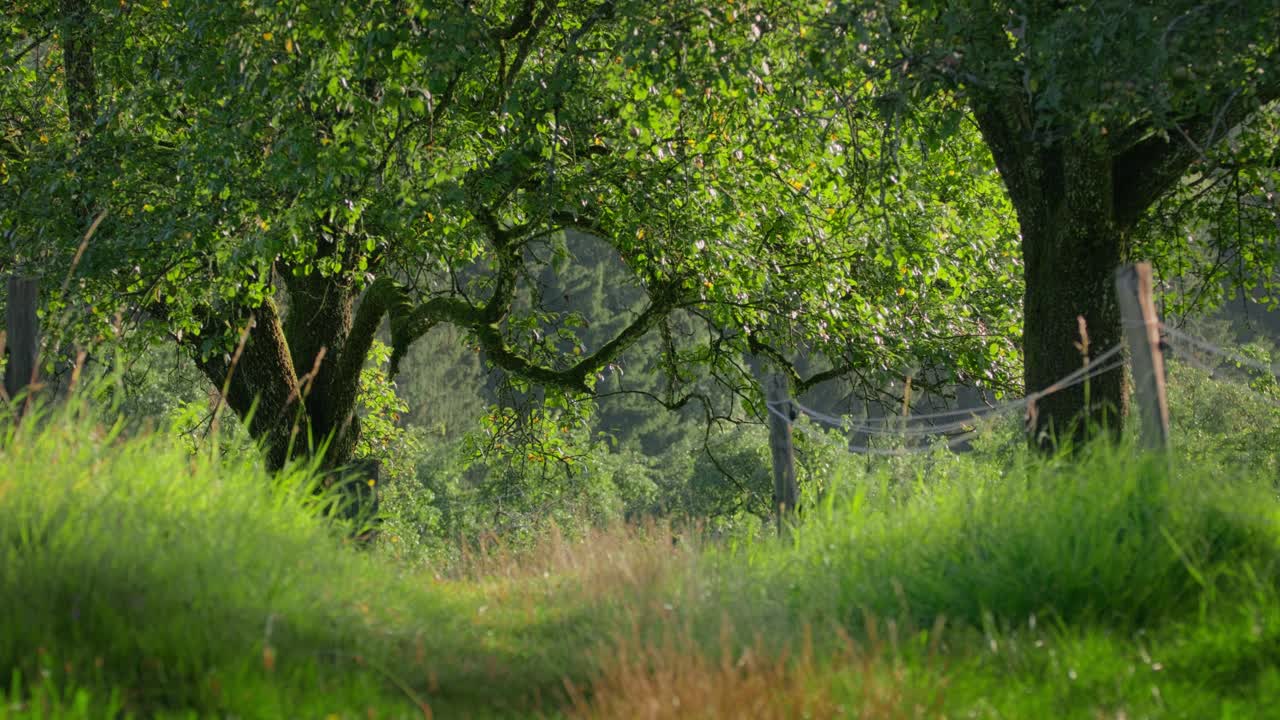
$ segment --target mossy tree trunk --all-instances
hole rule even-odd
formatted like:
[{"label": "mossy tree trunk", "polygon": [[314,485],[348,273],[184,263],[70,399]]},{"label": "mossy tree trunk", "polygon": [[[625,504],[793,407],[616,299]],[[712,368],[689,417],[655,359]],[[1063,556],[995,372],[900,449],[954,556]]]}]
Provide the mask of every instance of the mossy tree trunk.
[{"label": "mossy tree trunk", "polygon": [[329,471],[348,465],[353,459],[361,428],[357,410],[360,373],[377,329],[390,306],[384,284],[377,284],[361,298],[350,282],[340,277],[326,277],[316,273],[303,275],[285,274],[284,284],[288,292],[288,309],[284,315],[270,299],[242,318],[242,341],[235,352],[197,358],[199,367],[216,387],[227,389],[224,398],[230,408],[248,422],[249,433],[263,445],[269,469],[279,470],[292,460],[313,457],[322,447],[321,469]]},{"label": "mossy tree trunk", "polygon": [[[1080,368],[1085,361],[1117,345],[1124,339],[1113,280],[1114,270],[1129,258],[1129,227],[1118,220],[1114,206],[1112,159],[1098,149],[1076,146],[1047,148],[1024,159],[1023,176],[1033,177],[1036,181],[1020,185],[1014,194],[1021,232],[1025,283],[1023,340],[1025,389],[1028,394],[1045,389]],[[1116,368],[1085,383],[1068,387],[1039,398],[1029,411],[1034,444],[1047,449],[1062,443],[1079,444],[1101,430],[1119,433],[1128,410],[1125,372]]]}]

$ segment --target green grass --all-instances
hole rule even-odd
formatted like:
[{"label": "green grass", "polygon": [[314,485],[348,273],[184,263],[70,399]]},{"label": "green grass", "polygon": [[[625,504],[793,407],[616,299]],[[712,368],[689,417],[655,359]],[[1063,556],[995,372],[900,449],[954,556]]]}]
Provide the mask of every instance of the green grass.
[{"label": "green grass", "polygon": [[0,600],[7,619],[0,637],[0,667],[6,679],[16,672],[49,703],[78,687],[104,703],[114,694],[125,708],[142,713],[183,709],[258,717],[319,717],[373,706],[393,715],[415,712],[421,688],[444,687],[434,703],[445,705],[485,700],[485,671],[505,661],[504,652],[464,618],[475,614],[472,598],[461,592],[431,592],[429,578],[412,576],[352,548],[316,513],[303,474],[269,481],[247,461],[194,459],[159,436],[120,440],[82,420],[58,418],[38,433],[24,429],[6,441],[0,475]]},{"label": "green grass", "polygon": [[551,536],[530,551],[474,555],[454,568],[411,569],[383,555],[352,547],[312,501],[305,471],[270,480],[247,458],[192,457],[160,434],[125,439],[69,411],[7,431],[0,459],[0,717],[524,717],[528,716],[677,717],[829,717],[844,711],[862,717],[1264,717],[1280,700],[1280,510],[1272,479],[1247,468],[1179,461],[1174,468],[1124,449],[1086,452],[1074,462],[939,456],[925,465],[888,465],[871,474],[848,466],[786,544],[765,537],[710,546],[661,526],[610,529],[577,540]]},{"label": "green grass", "polygon": [[948,708],[1001,717],[1052,716],[1205,717],[1261,717],[1280,696],[1280,605],[1277,590],[1280,573],[1280,512],[1271,478],[1252,478],[1247,471],[1176,462],[1170,474],[1167,463],[1122,449],[1093,451],[1074,462],[1018,462],[1002,468],[976,458],[953,459],[924,480],[895,481],[887,474],[848,484],[800,530],[794,551],[760,554],[761,572],[795,617],[826,618],[851,627],[862,617],[892,618],[904,637],[914,634],[918,642],[945,617],[949,628],[938,641],[948,671]]}]

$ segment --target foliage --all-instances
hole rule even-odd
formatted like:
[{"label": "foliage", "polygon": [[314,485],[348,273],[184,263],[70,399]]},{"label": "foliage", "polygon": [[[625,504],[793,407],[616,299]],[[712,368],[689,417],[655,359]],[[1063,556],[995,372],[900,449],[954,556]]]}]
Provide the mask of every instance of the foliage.
[{"label": "foliage", "polygon": [[395,379],[396,390],[408,406],[403,416],[405,423],[424,429],[431,439],[445,442],[455,440],[475,427],[487,406],[498,400],[492,390],[492,374],[485,371],[483,360],[474,346],[466,341],[465,334],[456,328],[446,326],[435,330],[422,338],[411,347],[402,361]]},{"label": "foliage", "polygon": [[[360,330],[391,314],[392,374],[408,345],[438,324],[453,324],[514,382],[532,381],[562,403],[595,391],[625,350],[684,310],[699,334],[663,350],[669,403],[700,394],[710,378],[736,388],[754,383],[737,359],[748,351],[786,369],[799,352],[824,356],[833,378],[856,366],[866,391],[905,368],[933,367],[942,378],[1009,388],[1016,363],[1011,213],[975,131],[934,135],[885,110],[876,86],[857,69],[828,66],[795,42],[824,23],[824,6],[799,0],[753,11],[615,0],[591,3],[365,3],[117,4],[86,2],[83,18],[25,7],[5,16],[11,49],[34,48],[5,88],[13,97],[3,225],[16,250],[12,267],[74,277],[66,292],[50,288],[49,306],[73,303],[91,326],[122,308],[186,347],[218,385],[219,357],[230,357],[251,313],[260,320],[292,299],[367,293],[351,335],[310,327],[313,345],[334,334],[327,351],[349,367],[368,350]],[[630,286],[635,313],[624,320],[586,317],[550,302],[532,279],[579,256],[563,232],[589,233],[608,251],[610,287]],[[64,84],[67,44],[53,37],[59,23],[92,38],[97,113],[89,130],[69,126],[70,97],[89,90]],[[285,312],[293,371],[254,379],[281,399],[300,394],[288,384],[320,362]],[[79,240],[93,217],[102,221],[81,256]],[[250,402],[233,391],[230,401],[243,416]],[[285,430],[257,428],[255,434],[285,438]],[[586,343],[585,328],[612,328]],[[315,425],[346,427],[341,416]]]},{"label": "foliage", "polygon": [[1274,450],[1280,440],[1280,408],[1276,406],[1275,375],[1258,376],[1256,372],[1242,373],[1228,365],[1215,367],[1201,358],[1190,356],[1170,362],[1170,404],[1172,441],[1180,456],[1213,459],[1225,463],[1245,465],[1274,473],[1280,470]]},{"label": "foliage", "polygon": [[1152,259],[1162,276],[1168,280],[1165,304],[1170,314],[1185,315],[1220,307],[1237,291],[1248,294],[1269,310],[1277,306],[1275,279],[1278,260],[1274,245],[1265,240],[1275,234],[1280,213],[1277,190],[1280,186],[1280,156],[1275,138],[1280,136],[1280,104],[1274,103],[1253,115],[1228,141],[1207,149],[1206,168],[1185,178],[1151,216],[1143,232],[1142,256]]},{"label": "foliage", "polygon": [[396,392],[395,386],[388,376],[385,367],[389,362],[392,349],[376,340],[372,345],[367,360],[368,365],[361,372],[359,397],[362,425],[362,429],[355,456],[374,459],[378,462],[382,477],[395,482],[413,476],[412,460],[421,452],[420,437],[400,425],[401,414],[408,410],[408,405]]}]

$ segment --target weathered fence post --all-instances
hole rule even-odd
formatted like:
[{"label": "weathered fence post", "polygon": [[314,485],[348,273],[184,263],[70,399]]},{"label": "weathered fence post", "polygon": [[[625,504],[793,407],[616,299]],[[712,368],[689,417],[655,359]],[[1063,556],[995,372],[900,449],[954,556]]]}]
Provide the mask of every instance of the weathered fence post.
[{"label": "weathered fence post", "polygon": [[34,278],[11,276],[8,281],[6,336],[5,346],[8,357],[4,380],[4,387],[8,397],[12,399],[29,386],[34,384],[37,378],[39,341],[39,328],[37,312],[38,302],[38,281]]},{"label": "weathered fence post", "polygon": [[1160,323],[1152,296],[1153,285],[1151,264],[1145,262],[1120,268],[1116,275],[1117,295],[1130,354],[1137,401],[1141,418],[1143,446],[1148,449],[1163,451],[1168,449],[1169,419],[1166,391],[1164,362],[1159,333]]},{"label": "weathered fence post", "polygon": [[773,504],[776,515],[778,532],[782,534],[785,520],[795,511],[798,504],[798,486],[794,462],[791,422],[793,415],[786,379],[779,373],[768,376],[766,395],[770,425],[770,442],[774,480]]}]

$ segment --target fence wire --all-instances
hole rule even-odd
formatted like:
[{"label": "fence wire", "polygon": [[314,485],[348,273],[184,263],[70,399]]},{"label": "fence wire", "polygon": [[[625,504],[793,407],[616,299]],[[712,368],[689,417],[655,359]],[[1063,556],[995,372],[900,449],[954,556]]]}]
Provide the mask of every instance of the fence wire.
[{"label": "fence wire", "polygon": [[[822,426],[847,433],[851,436],[864,435],[870,438],[895,438],[918,441],[934,438],[939,441],[906,447],[876,447],[848,444],[848,452],[877,456],[904,456],[931,452],[941,447],[954,449],[972,440],[981,433],[980,424],[1032,406],[1041,398],[1081,384],[1124,366],[1123,345],[1116,345],[1095,357],[1080,368],[1048,386],[1022,398],[992,405],[984,405],[917,415],[893,415],[876,418],[853,419],[848,416],[836,416],[812,409],[797,401],[765,402],[768,412],[790,424],[794,424],[792,410]],[[1178,360],[1211,374],[1220,370],[1195,359],[1196,353],[1227,361],[1238,367],[1248,368],[1280,381],[1280,375],[1273,366],[1161,323],[1160,330],[1166,348],[1178,351]],[[1280,399],[1270,397],[1243,382],[1238,382],[1246,393],[1274,406],[1280,407]]]},{"label": "fence wire", "polygon": [[[1227,361],[1239,368],[1247,368],[1260,373],[1275,381],[1280,381],[1280,377],[1273,366],[1173,328],[1163,327],[1166,345],[1177,353],[1177,360],[1205,373],[1212,379],[1230,383],[1238,387],[1245,395],[1263,403],[1280,408],[1280,399],[1260,391],[1251,384],[1252,378],[1233,373],[1231,377],[1223,377],[1231,371],[1220,364],[1214,365],[1212,360]],[[1211,360],[1201,360],[1197,355],[1207,357]]]},{"label": "fence wire", "polygon": [[1213,356],[1220,357],[1275,377],[1276,373],[1273,367],[1256,359],[1245,356],[1214,344],[1204,339],[1193,336],[1165,324],[1162,329],[1166,339],[1179,343],[1183,343],[1199,351]]},{"label": "fence wire", "polygon": [[849,444],[846,449],[851,453],[884,456],[900,456],[931,452],[942,445],[953,450],[981,434],[978,425],[1019,410],[1025,410],[1041,398],[1075,386],[1123,366],[1124,360],[1118,357],[1124,347],[1116,345],[1093,358],[1079,369],[1065,376],[1047,387],[1022,398],[995,405],[985,405],[920,415],[889,416],[856,421],[823,413],[809,408],[795,400],[766,402],[767,411],[791,425],[794,421],[790,413],[793,409],[816,423],[854,435],[863,434],[874,437],[893,437],[907,439],[945,438],[945,442],[936,442],[910,447],[881,448]]}]

